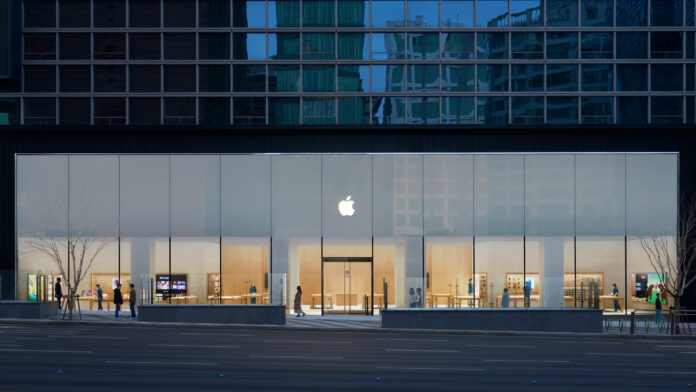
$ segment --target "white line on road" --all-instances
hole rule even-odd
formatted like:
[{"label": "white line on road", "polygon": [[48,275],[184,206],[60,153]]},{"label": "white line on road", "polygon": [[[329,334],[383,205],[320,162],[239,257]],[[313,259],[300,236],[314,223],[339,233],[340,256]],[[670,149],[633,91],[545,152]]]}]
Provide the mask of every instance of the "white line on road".
[{"label": "white line on road", "polygon": [[490,347],[511,348],[534,348],[537,346],[523,345],[498,345],[478,344],[468,344],[467,347]]},{"label": "white line on road", "polygon": [[[557,344],[592,344],[591,342],[583,341],[552,341],[552,343]],[[624,343],[620,342],[603,342],[599,343],[599,342],[596,344],[600,344],[604,345],[607,344],[616,345],[620,345]]]},{"label": "white line on road", "polygon": [[374,338],[374,340],[378,340],[399,341],[413,341],[432,342],[446,342],[449,340],[445,339],[425,339],[405,338],[380,338],[376,337],[378,338]]},{"label": "white line on road", "polygon": [[127,364],[150,365],[171,365],[194,366],[217,366],[217,363],[207,362],[175,362],[153,361],[128,361],[110,360],[112,361],[107,360],[106,363],[119,364]]},{"label": "white line on road", "polygon": [[392,349],[388,348],[384,351],[391,352],[422,352],[443,353],[457,353],[461,351],[457,350],[437,349]]},{"label": "white line on road", "polygon": [[388,366],[383,367],[377,367],[378,369],[397,370],[426,370],[449,371],[486,371],[482,368],[442,368],[420,367],[408,367]]},{"label": "white line on road", "polygon": [[605,353],[589,352],[585,354],[587,355],[602,356],[652,356],[650,357],[659,356],[665,356],[664,354],[652,353]]},{"label": "white line on road", "polygon": [[21,345],[19,344],[0,344],[1,347],[21,347]]},{"label": "white line on road", "polygon": [[254,334],[232,333],[209,333],[187,332],[183,332],[179,334],[181,335],[198,336],[236,336],[249,337],[254,336]]},{"label": "white line on road", "polygon": [[290,343],[313,344],[352,344],[352,341],[333,341],[311,340],[284,340],[276,339],[278,340],[270,339],[264,339],[264,342],[269,343]]},{"label": "white line on road", "polygon": [[93,352],[91,351],[68,350],[63,350],[43,349],[0,349],[0,351],[13,352],[35,352],[40,353],[38,352],[49,353],[72,353],[89,354],[93,354]]},{"label": "white line on road", "polygon": [[681,374],[696,375],[696,372],[682,371],[637,371],[637,373],[646,374]]},{"label": "white line on road", "polygon": [[568,360],[543,360],[523,359],[485,359],[484,362],[498,362],[503,363],[507,362],[532,363],[570,363],[570,361]]},{"label": "white line on road", "polygon": [[239,346],[233,345],[207,345],[185,344],[148,344],[148,346],[163,347],[191,347],[212,348],[239,348]]},{"label": "white line on road", "polygon": [[277,359],[306,359],[327,360],[325,359],[334,360],[342,360],[344,357],[332,356],[303,356],[281,355],[249,355],[249,358],[254,358]]},{"label": "white line on road", "polygon": [[696,354],[696,352],[680,352],[680,354]]},{"label": "white line on road", "polygon": [[681,348],[692,349],[696,349],[696,345],[659,345],[661,346],[656,346],[656,348]]}]

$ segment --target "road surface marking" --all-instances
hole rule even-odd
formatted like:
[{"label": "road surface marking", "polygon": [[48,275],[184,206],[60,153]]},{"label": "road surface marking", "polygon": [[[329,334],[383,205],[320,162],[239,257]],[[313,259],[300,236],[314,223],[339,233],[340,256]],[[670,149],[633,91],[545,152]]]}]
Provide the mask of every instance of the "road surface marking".
[{"label": "road surface marking", "polygon": [[21,345],[19,344],[6,344],[0,343],[0,346],[5,347],[21,347]]},{"label": "road surface marking", "polygon": [[696,354],[696,352],[680,352],[680,354]]},{"label": "road surface marking", "polygon": [[172,365],[195,366],[217,366],[217,363],[207,362],[176,362],[154,361],[131,361],[111,360],[107,360],[106,363],[121,364],[130,364],[153,365]]},{"label": "road surface marking", "polygon": [[585,354],[587,355],[604,356],[652,356],[650,357],[657,356],[665,356],[664,354],[650,353],[603,353],[589,352]]},{"label": "road surface marking", "polygon": [[207,345],[185,344],[148,344],[148,346],[167,347],[191,347],[212,348],[239,348],[239,346],[233,345]]},{"label": "road surface marking", "polygon": [[467,347],[491,347],[512,348],[534,348],[537,346],[523,345],[498,345],[478,344],[468,344]]},{"label": "road surface marking", "polygon": [[232,333],[209,333],[187,332],[183,332],[179,334],[181,335],[185,335],[204,336],[238,336],[249,337],[254,336],[254,334]]},{"label": "road surface marking", "polygon": [[93,352],[91,351],[68,350],[63,350],[43,349],[0,349],[0,351],[13,352],[30,352],[57,353],[74,353],[89,354],[93,354]]},{"label": "road surface marking", "polygon": [[281,355],[249,355],[249,358],[261,358],[272,359],[270,358],[277,359],[315,359],[322,360],[326,359],[337,360],[342,360],[344,357],[332,356],[303,356]]},{"label": "road surface marking", "polygon": [[682,371],[637,371],[637,373],[646,374],[681,374],[696,375],[696,372]]},{"label": "road surface marking", "polygon": [[509,362],[532,363],[568,363],[571,361],[567,360],[543,360],[523,359],[485,359],[484,362]]},{"label": "road surface marking", "polygon": [[352,341],[334,341],[312,340],[294,340],[268,339],[264,339],[264,342],[271,343],[291,343],[314,344],[352,344]]},{"label": "road surface marking", "polygon": [[656,346],[656,348],[685,348],[689,349],[693,348],[696,349],[696,345],[659,345],[661,346]]},{"label": "road surface marking", "polygon": [[482,368],[446,368],[424,367],[409,367],[389,366],[383,367],[379,366],[378,369],[397,370],[429,370],[452,371],[486,371]]},{"label": "road surface marking", "polygon": [[457,350],[437,349],[396,349],[388,348],[384,351],[391,352],[422,352],[443,353],[457,353],[461,351]]},{"label": "road surface marking", "polygon": [[[557,344],[592,344],[592,343],[584,341],[552,341],[552,343]],[[601,344],[603,345],[608,344],[619,345],[624,344],[621,342],[602,342]]]},{"label": "road surface marking", "polygon": [[425,339],[405,338],[374,338],[374,340],[379,340],[400,341],[414,341],[433,342],[446,342],[449,340],[445,339]]}]

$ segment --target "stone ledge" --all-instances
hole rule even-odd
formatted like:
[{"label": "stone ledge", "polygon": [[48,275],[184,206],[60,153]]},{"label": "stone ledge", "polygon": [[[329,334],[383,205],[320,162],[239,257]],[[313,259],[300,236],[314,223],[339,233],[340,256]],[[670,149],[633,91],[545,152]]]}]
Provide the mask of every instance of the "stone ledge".
[{"label": "stone ledge", "polygon": [[139,321],[154,322],[206,323],[221,324],[245,324],[268,325],[285,325],[285,317],[286,307],[282,305],[196,305],[180,305],[164,304],[162,305],[142,305],[137,307]]},{"label": "stone ledge", "polygon": [[18,301],[0,301],[0,318],[34,319],[44,319],[52,317],[56,315],[58,311],[58,305],[56,301],[48,302]]}]

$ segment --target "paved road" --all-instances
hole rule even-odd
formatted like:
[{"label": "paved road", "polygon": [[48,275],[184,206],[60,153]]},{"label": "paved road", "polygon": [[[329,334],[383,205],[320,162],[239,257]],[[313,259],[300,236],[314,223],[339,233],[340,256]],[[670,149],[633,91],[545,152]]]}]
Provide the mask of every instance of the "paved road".
[{"label": "paved road", "polygon": [[0,391],[200,391],[205,390],[304,391],[315,390],[338,391],[371,390],[418,391],[476,390],[495,391],[527,390],[536,391],[587,391],[694,390],[696,383],[696,340],[692,340],[479,336],[431,334],[282,330],[195,329],[89,326],[22,326],[0,325]]}]

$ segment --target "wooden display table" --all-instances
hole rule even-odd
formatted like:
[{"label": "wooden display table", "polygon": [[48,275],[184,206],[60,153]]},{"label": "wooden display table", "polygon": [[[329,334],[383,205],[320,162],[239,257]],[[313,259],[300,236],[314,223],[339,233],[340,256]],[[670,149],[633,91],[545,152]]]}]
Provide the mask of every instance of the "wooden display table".
[{"label": "wooden display table", "polygon": [[208,298],[208,302],[211,303],[215,304],[218,299],[219,299],[222,304],[233,304],[236,300],[240,305],[242,302],[242,296],[215,296],[209,295]]},{"label": "wooden display table", "polygon": [[431,293],[432,303],[431,307],[436,308],[439,306],[439,298],[446,298],[447,302],[447,307],[453,307],[452,304],[452,297],[454,297],[450,294],[438,293],[433,293],[432,295]]},{"label": "wooden display table", "polygon": [[619,304],[623,303],[622,302],[623,297],[619,296],[607,295],[601,295],[599,296],[600,302],[600,309],[603,310],[605,309],[605,302],[608,300],[619,300]]},{"label": "wooden display table", "polygon": [[465,300],[471,303],[475,307],[477,307],[478,302],[480,306],[481,297],[475,297],[472,295],[463,295],[461,296],[455,296],[452,301],[454,306],[456,303],[456,306],[461,308],[461,302]]},{"label": "wooden display table", "polygon": [[259,304],[262,302],[258,300],[263,298],[263,294],[261,293],[257,293],[251,294],[244,294],[241,296],[244,304],[250,304],[252,298],[257,299],[256,303]]},{"label": "wooden display table", "polygon": [[[324,295],[325,301],[325,309],[331,309],[333,308],[333,304],[332,295],[330,294],[326,294]],[[322,294],[313,294],[311,295],[312,299],[312,309],[313,309],[317,308],[316,304],[318,300],[320,304],[319,308],[321,308],[321,300]]]},{"label": "wooden display table", "polygon": [[[513,305],[513,307],[517,308],[517,303],[518,301],[522,301],[524,307],[524,295],[509,295],[510,301]],[[530,302],[539,302],[539,295],[530,295]],[[498,295],[497,297],[496,295],[496,307],[499,307],[500,302],[502,298],[502,295]]]},{"label": "wooden display table", "polygon": [[181,304],[183,300],[183,304],[187,304],[189,300],[193,300],[197,305],[199,302],[199,297],[197,296],[173,296],[169,298],[173,301],[171,302],[174,303]]},{"label": "wooden display table", "polygon": [[[379,302],[378,309],[380,309],[384,307],[384,295],[382,294],[373,294],[374,298],[374,302]],[[373,302],[373,308],[375,304]]]}]

